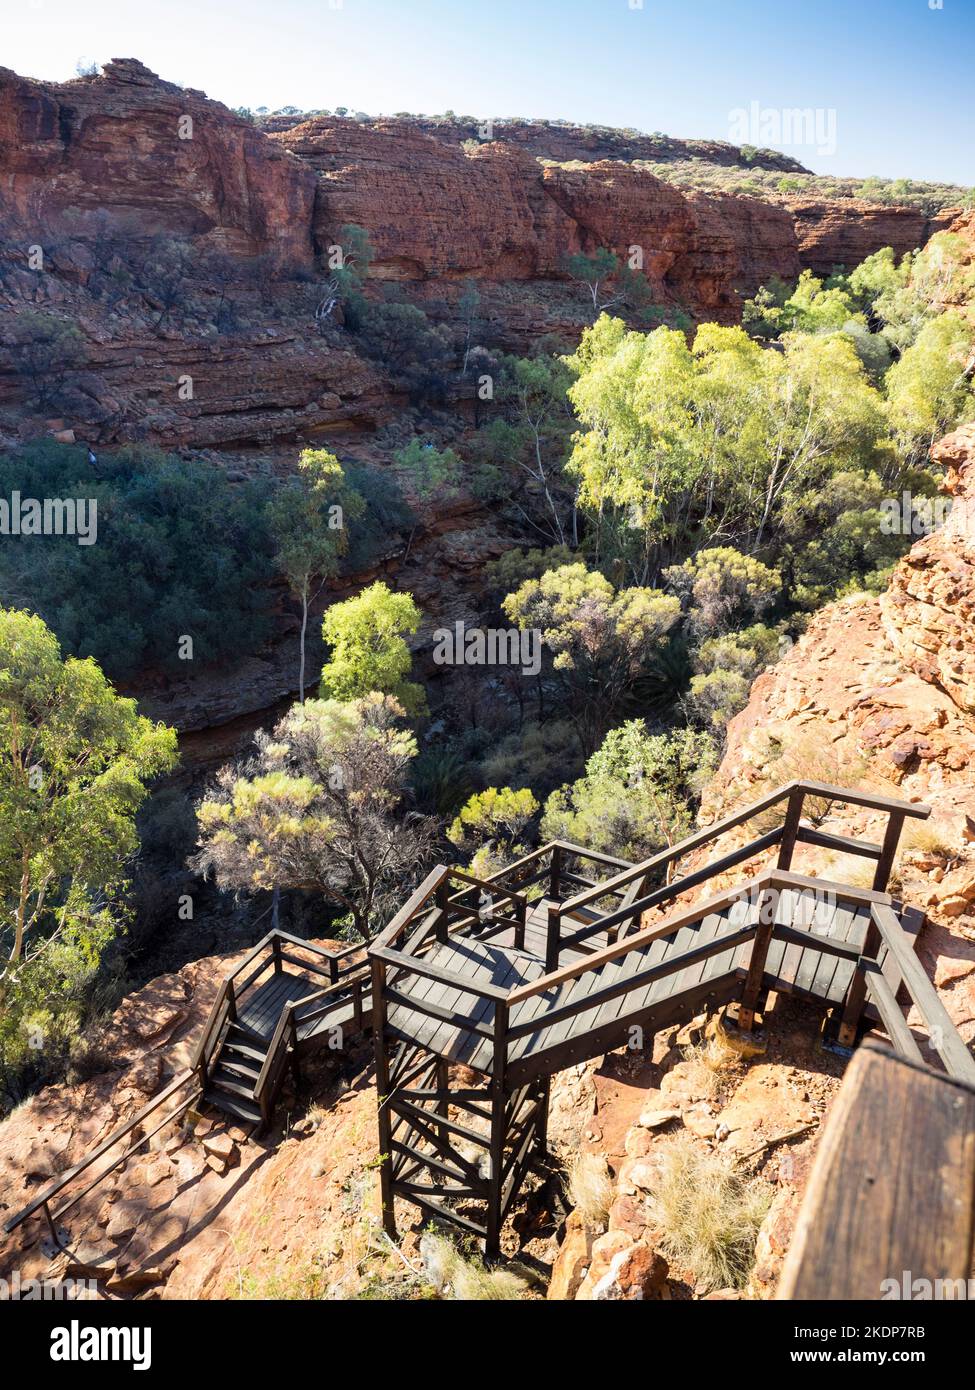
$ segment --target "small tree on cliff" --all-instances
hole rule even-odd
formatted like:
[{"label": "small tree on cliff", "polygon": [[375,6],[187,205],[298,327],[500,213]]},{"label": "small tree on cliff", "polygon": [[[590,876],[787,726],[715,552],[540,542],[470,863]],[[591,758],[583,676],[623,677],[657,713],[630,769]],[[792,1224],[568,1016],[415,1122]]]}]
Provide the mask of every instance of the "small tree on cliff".
[{"label": "small tree on cliff", "polygon": [[327,249],[327,264],[331,273],[321,289],[314,317],[322,328],[330,320],[336,308],[342,305],[356,316],[361,312],[362,300],[361,290],[374,252],[365,229],[355,224],[347,224],[340,227],[339,242]]},{"label": "small tree on cliff", "polygon": [[393,593],[384,583],[378,581],[354,597],[329,607],[323,621],[323,636],[332,649],[330,660],[323,667],[321,678],[321,695],[340,700],[352,700],[375,690],[393,696],[409,714],[425,712],[426,702],[422,687],[405,679],[410,670],[412,658],[404,636],[414,634],[420,625],[421,614],[410,593]]},{"label": "small tree on cliff", "polygon": [[43,408],[56,408],[71,372],[82,365],[85,357],[85,340],[75,325],[46,312],[27,310],[16,317],[13,329],[15,345],[12,359],[15,370],[25,383],[34,401]]},{"label": "small tree on cliff", "polygon": [[218,775],[216,787],[197,809],[202,848],[193,865],[202,872],[212,872],[221,887],[237,891],[302,890],[320,893],[349,912],[356,932],[367,940],[386,904],[386,899],[429,858],[433,822],[412,813],[401,813],[399,806],[409,766],[417,751],[414,736],[402,728],[403,707],[389,697],[375,693],[344,704],[334,700],[312,700],[292,708],[270,735],[258,735],[256,756],[241,769],[226,768]]},{"label": "small tree on cliff", "polygon": [[585,286],[591,298],[594,312],[597,316],[615,305],[624,305],[636,311],[648,310],[650,306],[650,291],[645,277],[607,248],[599,248],[591,256],[581,252],[564,258],[564,269],[569,276]]},{"label": "small tree on cliff", "polygon": [[337,573],[339,562],[348,549],[347,521],[362,512],[363,503],[359,494],[346,484],[344,472],[336,457],[326,450],[304,450],[299,457],[299,474],[278,490],[269,507],[269,518],[277,549],[275,563],[301,604],[299,679],[299,699],[303,704],[305,693],[306,640],[309,607],[327,581]]}]

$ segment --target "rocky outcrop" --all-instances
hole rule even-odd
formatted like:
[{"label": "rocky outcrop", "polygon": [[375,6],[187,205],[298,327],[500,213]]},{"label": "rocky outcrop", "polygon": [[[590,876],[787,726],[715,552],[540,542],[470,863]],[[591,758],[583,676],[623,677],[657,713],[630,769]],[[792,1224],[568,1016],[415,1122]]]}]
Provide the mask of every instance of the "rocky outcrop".
[{"label": "rocky outcrop", "polygon": [[[690,192],[656,177],[644,163],[661,141],[555,127],[548,146],[522,122],[499,125],[497,141],[462,140],[469,125],[395,120],[301,119],[270,135],[204,95],[161,80],[135,59],[116,59],[99,75],[61,84],[34,81],[0,68],[0,222],[6,235],[0,253],[0,297],[9,309],[0,341],[12,349],[17,312],[48,309],[78,326],[84,339],[84,368],[73,371],[60,411],[80,437],[103,443],[144,438],[168,447],[221,447],[295,440],[308,431],[372,428],[399,404],[388,381],[335,332],[323,340],[314,321],[315,277],[348,222],[366,227],[376,252],[370,279],[403,281],[436,319],[452,319],[462,280],[474,277],[481,288],[481,325],[486,344],[520,352],[549,335],[571,345],[592,315],[587,293],[565,276],[565,257],[607,246],[628,259],[637,247],[654,299],[704,319],[737,322],[742,299],[769,278],[856,261],[887,242],[900,251],[921,243],[939,223],[911,208]],[[158,236],[179,238],[191,248],[187,314],[164,318],[166,291],[139,278],[140,247]],[[0,373],[0,428],[16,433],[24,386],[10,370]],[[120,246],[133,262],[136,289],[106,254],[106,246]],[[741,162],[740,152],[717,143],[696,153],[717,163]],[[27,247],[43,246],[44,267],[28,266]],[[228,253],[217,271],[201,257],[210,251]],[[229,327],[220,319],[226,298],[236,307]],[[681,142],[663,141],[675,157],[688,154]],[[278,278],[269,284],[265,269],[273,261]],[[543,147],[563,162],[537,157]],[[117,292],[105,283],[118,270]]]},{"label": "rocky outcrop", "polygon": [[891,246],[899,257],[922,246],[936,233],[950,226],[957,212],[950,210],[931,216],[915,206],[883,205],[858,199],[830,200],[807,198],[782,198],[782,206],[792,221],[797,256],[801,267],[826,277],[838,267],[852,268],[881,247]]},{"label": "rocky outcrop", "polygon": [[495,142],[450,143],[408,121],[353,122],[335,117],[315,117],[270,137],[316,168],[320,180],[314,231],[319,248],[336,243],[346,222],[367,226],[377,251],[372,273],[384,278],[419,281],[470,276],[482,281],[535,280],[561,277],[565,256],[608,246],[624,257],[634,245],[642,249],[644,271],[659,299],[683,304],[699,315],[734,321],[740,316],[740,300],[772,276],[795,277],[806,266],[827,272],[840,263],[852,265],[883,245],[892,244],[899,254],[922,244],[946,219],[929,219],[912,207],[884,207],[856,201],[775,200],[685,191],[620,158],[558,163],[539,161],[504,135]]},{"label": "rocky outcrop", "polygon": [[952,507],[945,524],[919,540],[897,567],[888,590],[879,601],[886,634],[907,667],[943,690],[960,710],[975,716],[975,497],[975,425],[968,425],[941,440],[931,451],[932,460],[946,468],[943,489],[952,498]]},{"label": "rocky outcrop", "polygon": [[116,230],[138,237],[161,232],[203,238],[205,242],[245,256],[271,250],[297,265],[311,263],[310,231],[316,181],[306,166],[219,103],[160,79],[135,59],[121,59],[106,64],[101,75],[61,84],[40,83],[0,68],[0,183],[3,189],[3,214],[17,227],[41,240],[53,233],[95,234],[106,216]]},{"label": "rocky outcrop", "polygon": [[[465,118],[406,116],[372,119],[358,115],[332,118],[350,128],[392,130],[406,135],[417,133],[428,135],[449,146],[495,139],[537,158],[563,162],[577,161],[586,163],[607,160],[664,162],[696,160],[723,167],[751,168],[753,161],[737,146],[724,141],[679,139],[658,133],[646,135],[636,131],[590,126],[580,127],[564,121],[531,121],[500,119],[490,122]],[[790,156],[768,149],[761,151],[761,168],[789,173],[808,173],[804,166]],[[260,128],[270,133],[285,133],[306,122],[306,115],[273,115],[259,120]]]}]

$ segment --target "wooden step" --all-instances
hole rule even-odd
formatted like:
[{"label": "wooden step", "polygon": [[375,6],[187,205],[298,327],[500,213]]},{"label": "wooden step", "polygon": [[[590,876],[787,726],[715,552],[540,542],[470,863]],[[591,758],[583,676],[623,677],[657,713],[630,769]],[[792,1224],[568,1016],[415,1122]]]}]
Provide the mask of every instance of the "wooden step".
[{"label": "wooden step", "polygon": [[248,1082],[253,1086],[259,1078],[261,1067],[261,1063],[255,1058],[239,1055],[234,1047],[225,1045],[218,1055],[216,1061],[217,1066],[230,1072],[241,1081]]},{"label": "wooden step", "polygon": [[232,1025],[225,1038],[224,1047],[230,1047],[242,1056],[256,1062],[258,1067],[262,1066],[267,1054],[267,1044],[256,1035],[242,1029],[237,1025]]},{"label": "wooden step", "polygon": [[210,1074],[210,1084],[220,1089],[249,1100],[254,1100],[254,1083],[248,1083],[223,1067],[221,1062],[216,1067]]},{"label": "wooden step", "polygon": [[248,1124],[259,1125],[262,1119],[260,1108],[252,1101],[248,1101],[242,1097],[233,1096],[226,1092],[208,1087],[204,1093],[204,1101],[218,1108],[227,1114]]}]

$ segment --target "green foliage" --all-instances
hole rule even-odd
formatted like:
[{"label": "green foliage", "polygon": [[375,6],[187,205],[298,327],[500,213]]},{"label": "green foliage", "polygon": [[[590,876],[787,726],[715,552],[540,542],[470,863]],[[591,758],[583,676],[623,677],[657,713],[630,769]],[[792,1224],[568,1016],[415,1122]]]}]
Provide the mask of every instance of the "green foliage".
[{"label": "green foliage", "polygon": [[[814,610],[833,597],[859,590],[879,591],[885,585],[891,567],[910,545],[911,537],[889,533],[884,524],[883,504],[891,490],[876,473],[854,469],[835,475],[823,489],[795,496],[784,512],[784,541],[781,553],[782,568],[788,575],[792,602],[801,609]],[[902,483],[918,496],[933,492],[936,485],[930,476],[917,473],[903,476]]]},{"label": "green foliage", "polygon": [[176,764],[176,732],[137,715],[134,700],[119,699],[93,660],[63,659],[56,638],[37,615],[0,609],[0,949],[5,964],[0,979],[0,1063],[6,1085],[35,1052],[52,1062],[79,1022],[86,991],[95,974],[103,948],[120,928],[125,863],[138,846],[134,820],[150,779]]},{"label": "green foliage", "polygon": [[184,634],[192,638],[194,661],[204,666],[254,650],[266,631],[271,547],[261,491],[255,486],[232,486],[221,469],[199,462],[189,463],[148,450],[130,448],[101,459],[94,475],[83,449],[39,442],[0,457],[0,497],[17,490],[25,497],[93,498],[97,503],[98,543],[80,547],[74,537],[5,537],[0,552],[0,592],[7,601],[31,606],[53,628],[64,648],[73,655],[93,656],[113,678],[127,677],[149,666],[186,671],[178,650]]},{"label": "green foliage", "polygon": [[360,936],[368,936],[393,895],[424,860],[429,848],[429,827],[419,818],[397,812],[416,747],[414,736],[401,727],[402,707],[390,696],[374,693],[344,703],[334,700],[313,700],[294,706],[269,736],[259,735],[256,756],[241,769],[223,768],[211,793],[198,807],[201,850],[193,865],[202,872],[212,872],[221,888],[249,892],[276,887],[316,892],[347,909]]},{"label": "green foliage", "polygon": [[575,762],[571,751],[575,742],[573,727],[568,720],[551,717],[542,720],[527,720],[521,727],[494,744],[480,765],[480,776],[490,784],[501,784],[517,788],[532,787],[540,796],[546,795],[565,780],[567,772],[571,775]]},{"label": "green foliage", "polygon": [[546,802],[541,827],[542,840],[563,838],[604,852],[635,860],[645,858],[691,831],[695,798],[716,764],[715,746],[707,734],[683,728],[667,734],[648,734],[644,720],[632,720],[610,732],[598,750],[588,759],[584,776],[574,784],[553,793]]},{"label": "green foliage", "polygon": [[912,461],[922,460],[938,437],[970,415],[975,402],[972,385],[964,370],[973,346],[973,329],[959,313],[946,313],[925,323],[915,340],[888,372],[886,382],[891,423],[899,448]]},{"label": "green foliage", "polygon": [[446,834],[446,838],[459,849],[466,849],[490,847],[493,852],[517,857],[516,841],[538,809],[538,803],[527,787],[516,791],[511,787],[489,787],[484,791],[477,792],[462,807]]},{"label": "green foliage", "polygon": [[339,239],[328,251],[330,275],[318,292],[315,317],[323,328],[341,306],[345,327],[358,331],[368,310],[362,288],[375,252],[364,228],[356,224],[344,224],[339,231]]},{"label": "green foliage", "polygon": [[411,784],[416,804],[422,811],[440,816],[454,816],[473,790],[469,766],[466,760],[457,750],[449,748],[424,749],[414,761],[411,771]]},{"label": "green foliage", "polygon": [[502,607],[509,620],[522,629],[537,629],[553,661],[553,670],[562,687],[567,716],[576,729],[583,754],[589,754],[649,655],[662,641],[679,616],[679,600],[650,588],[630,588],[617,591],[601,573],[589,571],[581,562],[548,571],[537,579],[530,579],[504,600]]},{"label": "green foliage", "polygon": [[573,562],[572,551],[566,546],[553,546],[545,548],[513,548],[504,552],[498,559],[487,563],[483,571],[483,577],[488,592],[499,599],[518,588],[527,580],[540,578],[545,572]]},{"label": "green foliage", "polygon": [[565,257],[563,270],[573,279],[584,285],[590,295],[594,312],[598,315],[613,306],[618,305],[636,313],[653,314],[649,284],[645,277],[607,248],[598,248],[591,256],[581,252]]},{"label": "green foliage", "polygon": [[431,443],[422,441],[414,436],[408,445],[394,453],[394,460],[407,473],[413,489],[421,499],[428,500],[436,496],[446,499],[458,492],[462,473],[462,461],[451,447],[439,450]]},{"label": "green foliage", "polygon": [[406,388],[414,399],[439,398],[445,393],[450,350],[449,338],[446,329],[434,326],[422,309],[403,300],[397,290],[388,290],[384,300],[363,307],[357,331],[366,353],[381,362],[396,380]]},{"label": "green foliage", "polygon": [[771,338],[786,332],[820,333],[837,331],[849,322],[858,321],[858,308],[853,298],[839,283],[828,287],[808,270],[803,270],[792,293],[783,293],[782,281],[772,281],[769,287],[762,287],[753,299],[744,301],[743,322],[752,325],[759,336]]},{"label": "green foliage", "polygon": [[324,615],[322,633],[332,652],[320,675],[322,697],[347,701],[376,691],[395,697],[409,714],[417,714],[426,708],[422,687],[405,679],[411,668],[411,654],[403,635],[413,635],[420,625],[421,615],[410,594],[393,592],[382,582],[377,581],[354,597],[331,606]]},{"label": "green foliage", "polygon": [[834,472],[887,456],[883,399],[870,384],[852,344],[841,333],[787,334],[781,351],[766,351],[742,329],[703,324],[690,348],[682,334],[664,327],[643,335],[604,315],[584,335],[570,362],[578,377],[569,391],[581,423],[567,470],[579,479],[579,501],[592,523],[597,555],[627,566],[635,579],[645,583],[669,557],[678,558],[720,531],[751,551],[778,541],[783,507],[794,492],[822,486]]},{"label": "green foliage", "polygon": [[307,618],[310,604],[329,578],[337,574],[341,557],[348,549],[347,522],[363,510],[363,500],[347,485],[342,467],[335,456],[327,451],[306,449],[300,454],[298,475],[277,491],[268,508],[269,522],[277,547],[274,562],[301,603],[299,698],[304,699]]},{"label": "green foliage", "polygon": [[760,616],[779,599],[782,586],[780,576],[760,561],[727,546],[700,551],[680,565],[667,568],[663,577],[686,606],[690,629],[698,638],[728,631]]},{"label": "green foliage", "polygon": [[340,571],[345,574],[359,573],[372,567],[376,561],[390,554],[391,548],[402,549],[402,542],[397,538],[408,533],[417,522],[395,479],[388,470],[355,463],[349,463],[343,466],[347,485],[362,501],[362,509],[354,518],[355,524],[349,529],[347,550],[340,565]]},{"label": "green foliage", "polygon": [[564,473],[574,422],[566,393],[571,377],[563,358],[541,355],[534,358],[500,357],[492,421],[475,436],[475,463],[497,479],[495,494],[517,509],[532,530],[555,544],[564,545],[571,533],[572,488]]},{"label": "green foliage", "polygon": [[782,641],[781,631],[761,624],[755,624],[742,630],[711,637],[701,642],[694,654],[695,675],[691,679],[686,703],[692,719],[718,737],[722,736],[728,721],[746,705],[752,682],[759,673],[778,659]]},{"label": "green foliage", "polygon": [[86,354],[85,340],[77,326],[46,311],[26,309],[13,318],[12,366],[25,385],[29,401],[42,408],[55,409],[62,399],[71,373],[83,364]]}]

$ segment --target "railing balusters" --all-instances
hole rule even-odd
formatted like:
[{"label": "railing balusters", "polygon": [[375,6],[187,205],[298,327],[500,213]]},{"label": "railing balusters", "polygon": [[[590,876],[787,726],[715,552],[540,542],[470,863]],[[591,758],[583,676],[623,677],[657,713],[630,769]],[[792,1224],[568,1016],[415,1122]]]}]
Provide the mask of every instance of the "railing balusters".
[{"label": "railing balusters", "polygon": [[804,787],[800,784],[789,793],[786,814],[782,829],[777,865],[781,869],[790,869],[801,820],[805,797]]},{"label": "railing balusters", "polygon": [[888,821],[872,886],[876,891],[885,891],[888,883],[895,859],[906,813],[899,811],[891,811],[888,815]]}]

